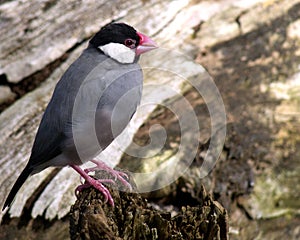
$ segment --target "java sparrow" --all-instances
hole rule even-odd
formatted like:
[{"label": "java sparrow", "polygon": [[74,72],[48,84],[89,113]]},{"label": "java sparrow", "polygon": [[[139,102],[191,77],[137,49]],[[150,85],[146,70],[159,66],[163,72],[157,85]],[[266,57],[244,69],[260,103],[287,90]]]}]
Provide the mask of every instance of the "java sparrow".
[{"label": "java sparrow", "polygon": [[[91,185],[102,192],[106,200],[114,205],[113,200],[108,190],[102,183],[114,181],[106,179],[95,179],[87,173],[99,169],[107,171],[126,185],[130,185],[124,178],[125,174],[108,167],[104,162],[93,160],[93,158],[106,148],[126,127],[140,102],[141,98],[143,79],[142,70],[137,62],[141,54],[157,48],[156,43],[145,35],[137,31],[132,27],[124,23],[110,23],[101,28],[90,40],[88,46],[79,57],[67,70],[57,84],[51,99],[44,113],[37,132],[28,163],[14,184],[4,204],[3,209],[10,206],[17,193],[28,177],[41,171],[50,166],[63,167],[69,165],[85,179],[85,184],[79,186],[78,190]],[[83,170],[78,166],[91,160],[97,167]]]}]

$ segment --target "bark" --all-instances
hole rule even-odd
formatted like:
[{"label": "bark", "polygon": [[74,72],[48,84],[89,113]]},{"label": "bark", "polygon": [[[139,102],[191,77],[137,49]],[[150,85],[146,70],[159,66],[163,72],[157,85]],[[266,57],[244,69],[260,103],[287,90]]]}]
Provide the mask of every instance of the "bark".
[{"label": "bark", "polygon": [[218,239],[227,240],[228,227],[226,210],[219,204],[213,201],[202,186],[198,196],[201,200],[201,204],[190,206],[181,206],[175,216],[171,216],[170,212],[164,211],[158,207],[154,207],[138,193],[122,192],[109,188],[115,202],[115,208],[103,202],[103,195],[93,189],[84,190],[80,195],[78,199],[72,207],[70,213],[70,235],[72,240],[87,239],[165,239],[175,240],[196,239],[208,239],[206,240]]},{"label": "bark", "polygon": [[[13,183],[27,162],[35,133],[43,111],[59,78],[87,44],[86,40],[105,23],[115,19],[127,22],[154,38],[162,47],[182,51],[187,58],[166,54],[143,60],[145,65],[154,64],[159,68],[163,61],[178,68],[180,73],[188,73],[189,79],[207,79],[198,63],[203,64],[214,77],[216,83],[222,94],[230,123],[227,127],[228,136],[220,159],[211,174],[199,182],[199,174],[186,173],[186,179],[182,178],[164,189],[147,195],[148,203],[138,194],[112,191],[116,202],[114,209],[102,203],[102,195],[90,190],[84,191],[72,209],[70,233],[75,238],[91,238],[100,232],[114,238],[129,236],[144,233],[143,237],[156,238],[156,232],[164,236],[187,237],[189,228],[198,233],[200,239],[214,237],[226,239],[227,223],[225,211],[210,196],[219,201],[230,213],[230,238],[235,239],[247,239],[259,236],[268,239],[299,238],[298,196],[299,169],[298,165],[299,148],[299,80],[299,0],[265,1],[115,1],[108,2],[92,1],[60,1],[0,1],[0,101],[4,102],[5,109],[0,116],[0,200],[1,206]],[[66,167],[59,172],[47,170],[30,178],[20,192],[9,213],[0,212],[0,218],[4,217],[5,226],[1,226],[0,239],[23,239],[42,238],[46,234],[51,239],[66,238],[55,230],[64,224],[70,207],[75,201],[73,192],[79,181],[79,177]],[[189,88],[173,76],[153,71],[145,71],[146,84],[177,86],[181,93],[187,92],[201,124],[200,146],[210,138],[210,121],[205,102]],[[142,125],[135,137],[135,141],[147,144],[149,121],[154,124],[163,122],[166,129],[175,129],[174,119],[154,105],[148,112],[142,112],[136,121],[132,134]],[[123,169],[131,165],[137,172],[156,165],[157,161],[171,156],[170,151],[161,151],[162,158],[150,159],[141,168],[137,159],[132,165],[126,155],[121,163]],[[144,94],[150,100],[162,95],[161,102],[167,101],[175,103],[176,99],[155,87]],[[113,148],[106,156],[119,163],[122,154]],[[156,176],[157,182],[149,178],[147,184],[159,182],[161,176]],[[195,157],[200,159],[207,153],[203,150]],[[201,183],[211,195],[204,193]],[[188,202],[178,204],[183,199]],[[156,108],[152,116],[148,115]],[[171,150],[175,144],[171,141]],[[99,220],[103,225],[96,225]],[[171,231],[166,232],[161,226]],[[215,217],[209,213],[216,213]]]}]

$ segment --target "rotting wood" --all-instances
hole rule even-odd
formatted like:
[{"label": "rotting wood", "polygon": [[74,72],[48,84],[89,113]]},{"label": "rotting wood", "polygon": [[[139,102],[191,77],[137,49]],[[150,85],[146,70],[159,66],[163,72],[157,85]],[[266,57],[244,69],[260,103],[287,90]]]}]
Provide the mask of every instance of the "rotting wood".
[{"label": "rotting wood", "polygon": [[87,239],[165,239],[173,240],[200,239],[212,240],[217,239],[226,240],[228,231],[227,214],[226,210],[219,204],[213,201],[202,186],[199,196],[202,202],[191,206],[182,206],[175,216],[171,217],[171,213],[155,208],[137,193],[124,192],[113,189],[110,190],[115,201],[115,207],[113,208],[108,204],[103,202],[103,195],[91,188],[83,191],[76,202],[72,207],[70,213],[70,236],[72,240]]}]

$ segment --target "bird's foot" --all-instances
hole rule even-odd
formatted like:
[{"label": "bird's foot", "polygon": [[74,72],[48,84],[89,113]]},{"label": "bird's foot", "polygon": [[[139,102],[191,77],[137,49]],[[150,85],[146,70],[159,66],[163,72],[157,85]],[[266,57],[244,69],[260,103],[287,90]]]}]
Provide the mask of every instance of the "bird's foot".
[{"label": "bird's foot", "polygon": [[102,183],[116,183],[111,179],[95,179],[90,176],[83,170],[79,167],[74,165],[70,165],[73,169],[79,173],[85,180],[86,182],[83,184],[78,186],[75,190],[75,195],[78,196],[78,193],[82,191],[82,190],[92,186],[101,192],[104,196],[104,200],[105,202],[109,202],[112,206],[114,206],[114,202],[112,197],[109,191]]},{"label": "bird's foot", "polygon": [[101,170],[105,171],[113,176],[115,181],[118,180],[126,187],[132,190],[132,187],[129,182],[126,181],[125,178],[129,180],[128,175],[120,171],[115,170],[111,168],[101,161],[93,160],[90,161],[97,165],[96,166],[91,168],[84,169],[85,172],[87,173],[92,172],[97,170]]},{"label": "bird's foot", "polygon": [[79,197],[79,193],[83,191],[85,189],[90,187],[91,185],[87,183],[84,183],[76,187],[75,192],[76,197],[78,198]]}]

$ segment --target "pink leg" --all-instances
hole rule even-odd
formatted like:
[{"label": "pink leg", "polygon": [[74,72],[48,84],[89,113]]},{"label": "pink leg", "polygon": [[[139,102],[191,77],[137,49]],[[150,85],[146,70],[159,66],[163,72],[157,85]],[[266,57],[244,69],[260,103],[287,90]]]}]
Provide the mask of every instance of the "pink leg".
[{"label": "pink leg", "polygon": [[123,185],[127,187],[131,190],[133,190],[132,189],[131,185],[123,178],[128,178],[127,174],[124,173],[113,169],[106,165],[104,162],[95,160],[92,160],[90,161],[96,164],[96,167],[85,169],[83,170],[87,173],[97,170],[103,170],[111,174],[115,179],[116,180],[118,179]]},{"label": "pink leg", "polygon": [[92,186],[96,188],[98,190],[104,195],[105,201],[106,203],[107,201],[113,206],[114,206],[114,202],[112,197],[108,189],[101,183],[106,182],[114,183],[114,181],[109,179],[105,179],[103,180],[99,179],[97,180],[88,175],[86,172],[79,167],[75,165],[70,165],[73,169],[79,173],[86,181],[86,183],[81,185],[76,188],[76,191],[81,191],[81,190],[90,186]]},{"label": "pink leg", "polygon": [[84,183],[76,187],[75,192],[76,197],[77,197],[78,199],[79,195],[78,193],[82,191],[84,189],[91,187],[91,185],[87,183]]}]

